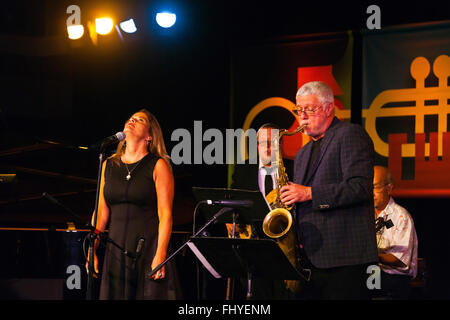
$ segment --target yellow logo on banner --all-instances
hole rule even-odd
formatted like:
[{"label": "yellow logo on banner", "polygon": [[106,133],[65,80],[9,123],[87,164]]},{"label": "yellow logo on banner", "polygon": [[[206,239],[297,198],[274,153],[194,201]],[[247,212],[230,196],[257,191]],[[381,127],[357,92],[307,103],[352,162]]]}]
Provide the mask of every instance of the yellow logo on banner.
[{"label": "yellow logo on banner", "polygon": [[[438,87],[425,87],[425,79],[430,75],[430,64],[426,58],[422,57],[415,58],[411,64],[410,71],[412,77],[416,82],[416,88],[386,90],[377,95],[368,109],[363,109],[362,116],[365,120],[365,127],[374,142],[375,151],[379,154],[385,157],[389,157],[389,145],[379,137],[376,126],[376,119],[384,117],[414,116],[415,120],[415,133],[424,133],[424,119],[426,115],[438,115],[438,155],[442,157],[443,151],[443,141],[442,134],[447,131],[447,115],[450,114],[450,107],[449,103],[450,95],[450,89],[447,82],[450,75],[450,57],[446,55],[441,55],[434,60],[433,67],[433,72],[439,81]],[[415,157],[415,143],[402,144],[402,157]],[[397,107],[388,107],[382,108],[387,104],[396,102],[416,104],[415,106]],[[429,156],[430,152],[430,143],[425,143],[425,156]],[[425,105],[426,101],[438,101],[433,105]]]}]

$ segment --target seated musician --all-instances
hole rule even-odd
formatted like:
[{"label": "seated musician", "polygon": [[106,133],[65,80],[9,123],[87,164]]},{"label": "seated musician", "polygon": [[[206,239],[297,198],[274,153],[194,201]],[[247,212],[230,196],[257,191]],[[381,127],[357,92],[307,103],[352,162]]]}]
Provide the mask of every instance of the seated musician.
[{"label": "seated musician", "polygon": [[413,220],[408,211],[396,203],[391,194],[394,187],[392,177],[387,167],[374,166],[374,197],[375,217],[377,220],[377,240],[379,263],[381,270],[381,296],[390,299],[408,299],[410,288],[410,282],[417,274],[417,260],[418,242]]}]

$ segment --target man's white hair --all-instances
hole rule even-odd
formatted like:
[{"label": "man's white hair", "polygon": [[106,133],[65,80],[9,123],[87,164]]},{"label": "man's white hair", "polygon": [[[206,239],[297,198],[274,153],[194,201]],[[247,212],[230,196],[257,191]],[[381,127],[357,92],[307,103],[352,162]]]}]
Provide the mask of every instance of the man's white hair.
[{"label": "man's white hair", "polygon": [[299,89],[297,92],[296,97],[300,96],[311,95],[316,95],[321,102],[324,106],[329,103],[334,103],[334,95],[332,90],[326,83],[319,81],[313,81],[305,84],[301,87]]}]

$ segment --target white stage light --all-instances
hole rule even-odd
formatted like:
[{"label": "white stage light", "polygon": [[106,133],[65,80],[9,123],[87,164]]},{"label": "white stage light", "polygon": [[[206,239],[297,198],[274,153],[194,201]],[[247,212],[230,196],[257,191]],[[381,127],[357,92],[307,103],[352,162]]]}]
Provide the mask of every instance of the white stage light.
[{"label": "white stage light", "polygon": [[135,23],[133,19],[129,19],[129,20],[124,21],[120,23],[120,26],[123,31],[127,33],[133,33],[137,31],[137,29]]}]

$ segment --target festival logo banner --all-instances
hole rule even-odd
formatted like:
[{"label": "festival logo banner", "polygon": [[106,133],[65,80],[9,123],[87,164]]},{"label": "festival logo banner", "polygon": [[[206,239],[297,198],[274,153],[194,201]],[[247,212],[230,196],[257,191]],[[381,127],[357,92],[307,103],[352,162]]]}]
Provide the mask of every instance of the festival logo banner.
[{"label": "festival logo banner", "polygon": [[[296,92],[300,86],[309,81],[322,81],[328,84],[333,90],[335,94],[336,117],[350,122],[353,43],[353,36],[348,32],[316,35],[310,35],[239,48],[235,49],[232,55],[232,67],[231,102],[232,106],[231,123],[232,128],[252,129],[256,130],[265,123],[273,123],[291,132],[298,128],[298,122],[292,110],[295,106],[295,98]],[[299,133],[291,136],[284,136],[281,146],[284,159],[292,160],[299,149],[309,141],[309,137]],[[236,163],[241,163],[249,160],[248,143],[244,134],[237,144]],[[229,187],[231,184],[235,165],[229,165]],[[249,175],[248,179],[257,179]]]},{"label": "festival logo banner", "polygon": [[373,140],[376,153],[376,164],[388,166],[393,176],[396,187],[393,195],[401,197],[450,197],[450,134],[449,130],[450,108],[450,89],[448,84],[450,72],[450,23],[434,23],[423,25],[405,26],[366,32],[363,36],[363,106],[362,115],[363,125]]}]

